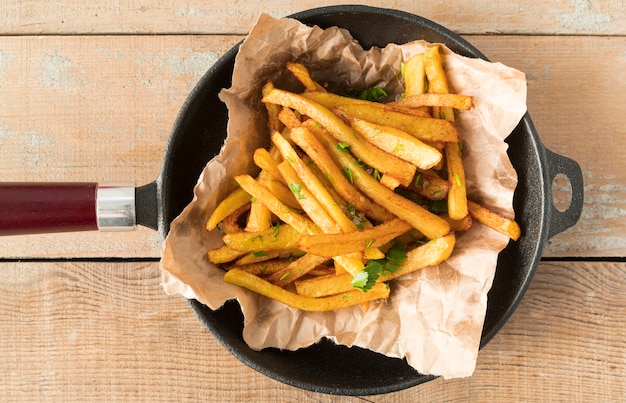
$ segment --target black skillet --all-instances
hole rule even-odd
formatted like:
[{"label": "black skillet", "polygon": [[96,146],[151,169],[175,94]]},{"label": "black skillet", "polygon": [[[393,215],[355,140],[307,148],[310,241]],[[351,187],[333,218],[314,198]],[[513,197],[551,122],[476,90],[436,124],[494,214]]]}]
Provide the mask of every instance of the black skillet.
[{"label": "black skillet", "polygon": [[[488,295],[488,304],[481,342],[481,348],[499,331],[517,307],[530,282],[548,239],[574,225],[580,217],[583,201],[583,183],[581,169],[575,161],[551,152],[542,145],[530,117],[527,113],[507,139],[510,158],[520,178],[514,197],[514,209],[524,234],[519,241],[510,244],[500,255],[493,285]],[[239,360],[257,371],[286,384],[311,391],[341,395],[373,395],[398,391],[432,380],[433,376],[420,375],[402,359],[390,358],[358,347],[348,348],[324,340],[313,346],[292,352],[269,349],[254,352],[242,339],[242,315],[237,302],[228,302],[219,310],[213,311],[195,300],[189,300],[190,306],[214,337]],[[218,97],[219,90],[230,87],[237,45],[208,70],[190,94],[177,118],[167,146],[161,174],[153,183],[134,189],[134,207],[137,223],[156,230],[164,237],[168,233],[170,223],[192,199],[197,178],[208,161],[219,152],[226,133],[227,109]],[[8,234],[93,229],[98,227],[98,219],[93,211],[98,186],[94,184],[0,184],[0,234]],[[338,26],[348,29],[364,48],[392,43],[404,43],[419,39],[446,44],[452,51],[465,56],[486,59],[484,55],[462,38],[445,28],[421,17],[395,10],[358,6],[334,6],[308,10],[290,16],[310,25],[323,27]],[[571,201],[566,211],[558,211],[553,204],[551,189],[554,178],[560,173],[569,180],[572,190]],[[50,216],[49,198],[70,209],[68,213],[50,218],[48,223],[39,221],[33,225],[13,212],[21,209],[24,214],[41,217],[40,207],[45,205],[45,213]],[[70,205],[71,199],[81,201]]]}]

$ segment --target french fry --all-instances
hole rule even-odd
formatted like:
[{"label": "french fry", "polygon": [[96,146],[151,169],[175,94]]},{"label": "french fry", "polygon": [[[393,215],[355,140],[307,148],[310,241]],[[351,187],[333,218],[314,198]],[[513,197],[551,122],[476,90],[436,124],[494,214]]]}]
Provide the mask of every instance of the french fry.
[{"label": "french fry", "polygon": [[[278,117],[278,115],[282,108],[279,105],[267,103],[265,106],[268,113],[268,123],[270,130],[278,130],[278,131],[282,130],[284,126]],[[270,81],[263,86],[262,91],[263,94],[270,91],[273,87],[273,83]]]},{"label": "french fry", "polygon": [[405,108],[394,106],[390,103],[385,104],[362,99],[358,99],[326,92],[306,92],[300,95],[315,102],[331,110],[335,109],[342,106],[350,106],[355,107],[360,105],[369,108],[374,108],[383,111],[393,111],[420,117],[431,117],[430,112],[426,110],[419,110],[416,108]]},{"label": "french fry", "polygon": [[327,257],[323,257],[312,254],[306,254],[301,257],[291,262],[290,264],[279,271],[267,277],[266,280],[278,286],[283,287],[308,273],[318,267],[326,263],[330,259]]},{"label": "french fry", "polygon": [[438,164],[442,158],[442,154],[436,149],[428,145],[411,135],[401,130],[390,127],[380,125],[357,118],[351,118],[349,122],[353,129],[367,140],[381,149],[402,159],[411,163],[421,169],[427,170]]},{"label": "french fry", "polygon": [[209,218],[206,224],[206,230],[211,231],[222,221],[241,207],[250,202],[250,195],[244,190],[240,188],[237,188],[222,200],[215,209]]},{"label": "french fry", "polygon": [[242,232],[243,228],[240,226],[240,222],[243,220],[243,216],[249,211],[251,207],[251,202],[241,207],[223,220],[222,223],[222,231],[225,233],[235,233]]},{"label": "french fry", "polygon": [[405,131],[419,139],[428,143],[435,142],[459,142],[459,137],[458,132],[453,123],[444,120],[426,117],[415,116],[392,110],[386,110],[379,108],[366,105],[344,105],[336,108],[339,114],[355,117],[380,125],[389,126]]},{"label": "french fry", "polygon": [[432,170],[418,170],[414,179],[408,189],[430,200],[443,200],[447,197],[451,184],[448,180],[443,179]]},{"label": "french fry", "polygon": [[257,232],[243,232],[227,234],[222,237],[223,242],[232,249],[248,252],[276,250],[285,250],[295,248],[297,243],[302,234],[290,226],[283,224],[278,224],[266,230]]},{"label": "french fry", "polygon": [[511,239],[515,241],[519,239],[521,235],[521,230],[519,224],[514,220],[503,216],[475,202],[468,200],[467,202],[470,215],[475,220],[507,236]]},{"label": "french fry", "polygon": [[[317,137],[310,131],[301,130],[293,133],[292,140],[305,151],[337,192],[348,203],[366,216],[376,220],[384,221],[393,218],[392,214],[366,197],[355,188],[349,181],[342,172],[341,168],[337,166],[331,156]],[[310,130],[317,131],[325,130],[311,120],[305,123]]]},{"label": "french fry", "polygon": [[405,84],[405,96],[410,97],[414,95],[421,94],[426,92],[426,77],[424,67],[424,55],[420,53],[413,56],[404,62],[402,69],[402,73]]},{"label": "french fry", "polygon": [[[448,234],[446,236],[434,239],[420,246],[413,249],[407,253],[407,258],[399,268],[394,273],[384,273],[377,279],[377,283],[387,282],[429,266],[437,265],[447,259],[451,254],[454,249],[456,238],[454,234]],[[299,295],[316,298],[337,294],[352,289],[352,276],[348,275],[331,275],[305,280],[295,281],[296,291]]]},{"label": "french fry", "polygon": [[299,126],[302,122],[299,116],[290,108],[283,107],[279,114],[279,118],[287,128],[291,128]]},{"label": "french fry", "polygon": [[243,255],[236,260],[235,259],[235,264],[239,266],[244,266],[256,263],[263,262],[271,261],[273,259],[283,256],[289,255],[291,256],[296,255],[300,252],[294,248],[289,250],[280,250],[262,251],[248,252]]},{"label": "french fry", "polygon": [[465,176],[463,164],[459,143],[447,143],[445,147],[446,164],[448,176],[448,180],[451,184],[448,194],[448,213],[451,218],[457,220],[464,218],[468,213]]},{"label": "french fry", "polygon": [[[439,45],[434,45],[427,50],[424,56],[424,67],[428,82],[428,92],[438,94],[447,94],[449,91],[446,75],[443,67],[443,63],[441,58]],[[436,118],[443,119],[449,121],[455,121],[454,110],[450,107],[440,107],[438,106],[433,108],[433,116]]]},{"label": "french fry", "polygon": [[313,194],[302,182],[295,171],[287,161],[283,161],[278,166],[281,173],[287,181],[289,187],[304,211],[313,222],[324,233],[337,233],[341,231],[337,224],[323,208],[321,208],[319,202]]},{"label": "french fry", "polygon": [[396,107],[407,108],[418,108],[426,106],[433,107],[446,107],[461,110],[468,110],[472,108],[473,104],[473,96],[457,94],[443,94],[425,93],[405,97],[399,100],[391,102],[388,105]]},{"label": "french fry", "polygon": [[461,219],[452,219],[449,215],[445,214],[441,217],[447,220],[450,225],[452,232],[462,231],[466,231],[472,228],[473,221],[471,215],[469,214]]},{"label": "french fry", "polygon": [[290,208],[296,210],[301,208],[300,204],[298,203],[290,189],[288,188],[281,174],[281,181],[273,180],[264,181],[263,185],[284,204]]},{"label": "french fry", "polygon": [[242,270],[232,269],[225,273],[224,278],[226,282],[246,288],[252,291],[278,301],[290,307],[307,311],[325,311],[336,310],[355,305],[368,301],[388,298],[390,291],[389,286],[385,284],[378,284],[366,293],[359,290],[355,290],[333,296],[321,298],[312,298],[304,297],[288,291]]},{"label": "french fry", "polygon": [[363,252],[368,249],[377,248],[385,244],[400,235],[410,230],[412,226],[406,222],[398,218],[394,219],[373,227],[346,234],[303,235],[297,242],[297,248],[316,255],[329,257],[357,252]]},{"label": "french fry", "polygon": [[267,149],[263,148],[257,148],[253,154],[253,160],[257,166],[267,173],[272,176],[274,180],[282,180],[282,177],[280,173],[277,168],[279,161],[275,160]]},{"label": "french fry", "polygon": [[356,162],[352,156],[335,148],[334,140],[329,137],[320,131],[320,137],[326,149],[345,171],[349,173],[355,185],[367,196],[375,202],[379,204],[398,217],[406,221],[425,235],[431,239],[440,237],[447,234],[450,230],[449,224],[445,220],[430,212],[422,206],[416,204],[383,186],[371,176]]},{"label": "french fry", "polygon": [[239,269],[258,276],[267,276],[279,271],[290,264],[292,260],[285,258],[275,258],[270,260],[243,265],[228,265],[224,267],[227,271],[228,270],[235,268]]},{"label": "french fry", "polygon": [[289,71],[301,82],[307,91],[326,91],[324,87],[312,79],[308,70],[303,64],[299,63],[291,62],[287,62],[286,66]]},{"label": "french fry", "polygon": [[400,159],[384,152],[365,141],[359,136],[355,135],[354,131],[340,118],[331,111],[322,105],[297,94],[277,89],[273,89],[263,97],[262,102],[276,103],[297,110],[302,114],[310,117],[326,128],[337,141],[350,145],[350,150],[365,163],[383,173],[391,175],[401,180],[403,184],[409,184],[415,173],[415,166]]},{"label": "french fry", "polygon": [[248,252],[233,249],[225,245],[208,251],[207,256],[209,261],[214,264],[221,264],[225,263],[230,262],[246,254]]},{"label": "french fry", "polygon": [[[256,232],[263,231],[271,227],[272,219],[272,213],[263,203],[257,203],[253,200],[250,204],[250,209],[244,230],[248,232]],[[271,179],[271,175],[262,170],[259,174],[257,178],[261,184],[264,184]]]}]

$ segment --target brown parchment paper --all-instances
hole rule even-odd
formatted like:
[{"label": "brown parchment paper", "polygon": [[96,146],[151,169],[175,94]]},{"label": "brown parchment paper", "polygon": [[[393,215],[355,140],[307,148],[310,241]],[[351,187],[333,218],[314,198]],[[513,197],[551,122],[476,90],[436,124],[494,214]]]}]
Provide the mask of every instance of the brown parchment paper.
[{"label": "brown parchment paper", "polygon": [[[487,296],[495,273],[497,256],[509,241],[506,237],[479,224],[467,232],[458,235],[455,251],[447,261],[437,266],[426,268],[392,283],[392,293],[388,300],[371,304],[367,313],[359,306],[326,313],[309,313],[293,309],[224,282],[222,271],[209,263],[206,257],[207,250],[221,245],[221,234],[216,230],[209,234],[203,226],[219,200],[236,186],[233,175],[256,172],[251,156],[255,148],[269,144],[264,107],[260,103],[260,88],[271,77],[279,88],[299,90],[297,84],[283,68],[287,60],[303,62],[309,68],[314,79],[335,91],[351,87],[383,86],[394,98],[403,91],[399,73],[401,62],[416,53],[424,51],[429,44],[419,41],[404,45],[390,45],[365,51],[343,29],[308,27],[293,19],[276,19],[263,14],[241,47],[236,60],[231,88],[222,90],[220,96],[229,109],[228,137],[219,156],[209,162],[198,180],[193,201],[172,224],[165,243],[161,263],[164,292],[198,300],[215,310],[229,299],[238,299],[244,314],[243,339],[254,349],[270,347],[292,350],[308,346],[326,337],[339,344],[364,347],[392,357],[405,357],[410,365],[423,374],[432,374],[450,378],[470,376],[474,371],[486,308]],[[464,142],[463,152],[469,196],[513,218],[512,202],[517,176],[506,154],[507,145],[503,140],[512,131],[526,111],[526,81],[523,73],[503,65],[457,56],[444,47],[444,62],[451,91],[474,96],[475,105],[472,110],[459,113],[457,123]]]}]

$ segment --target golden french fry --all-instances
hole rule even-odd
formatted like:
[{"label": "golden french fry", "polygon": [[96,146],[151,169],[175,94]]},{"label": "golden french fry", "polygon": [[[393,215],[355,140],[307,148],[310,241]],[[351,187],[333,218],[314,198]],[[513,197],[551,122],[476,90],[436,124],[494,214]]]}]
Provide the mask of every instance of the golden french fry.
[{"label": "golden french fry", "polygon": [[[376,220],[384,221],[393,218],[392,214],[366,197],[353,186],[342,172],[341,168],[337,166],[331,156],[317,137],[310,131],[303,130],[294,132],[292,136],[292,140],[305,151],[337,192],[347,203],[366,216]],[[320,125],[315,124],[312,120],[306,123],[308,129],[316,131],[324,130]]]},{"label": "golden french fry", "polygon": [[430,117],[430,112],[413,108],[406,108],[396,107],[389,103],[386,104],[343,96],[327,92],[307,92],[300,95],[322,105],[330,110],[333,110],[342,106],[351,106],[355,107],[361,105],[367,108],[374,108],[383,111],[394,111],[409,115],[425,117]]},{"label": "golden french fry", "polygon": [[291,262],[290,264],[279,271],[267,277],[266,280],[278,286],[283,287],[301,277],[307,274],[311,271],[327,262],[330,258],[318,256],[313,254],[306,254],[301,257]]},{"label": "golden french fry", "polygon": [[424,68],[424,54],[416,54],[403,63],[402,69],[405,85],[405,96],[408,97],[426,92],[426,78]]},{"label": "golden french fry", "polygon": [[246,191],[241,188],[237,188],[222,200],[215,209],[209,218],[206,224],[206,228],[209,232],[215,229],[218,224],[241,207],[250,202],[251,196]]},{"label": "golden french fry", "polygon": [[401,130],[390,127],[380,125],[357,118],[351,118],[349,122],[353,129],[367,140],[379,148],[404,160],[409,162],[421,169],[427,170],[438,164],[442,158],[442,154],[436,149],[424,143],[415,137]]},{"label": "golden french fry", "polygon": [[409,108],[417,108],[425,106],[436,107],[447,107],[462,110],[469,110],[473,105],[473,96],[470,96],[458,94],[443,94],[425,93],[406,97],[396,101],[391,102],[387,105],[396,107]]},{"label": "golden french fry", "polygon": [[343,105],[336,108],[337,113],[343,116],[350,116],[358,118],[381,125],[390,126],[408,133],[425,142],[455,142],[459,141],[458,131],[453,123],[445,120],[428,117],[415,116],[400,112],[391,109],[387,110],[367,105]]},{"label": "golden french fry", "polygon": [[289,187],[304,211],[313,222],[324,233],[337,233],[341,231],[339,226],[321,206],[318,200],[313,194],[302,182],[293,168],[286,160],[277,165],[281,173],[287,182]]},{"label": "golden french fry", "polygon": [[257,166],[267,173],[272,176],[274,180],[282,180],[280,173],[277,168],[279,161],[275,160],[267,149],[263,148],[259,148],[254,151],[253,160]]},{"label": "golden french fry", "polygon": [[333,296],[321,298],[314,298],[304,297],[288,291],[242,270],[232,269],[225,273],[224,278],[226,282],[246,288],[252,291],[278,301],[290,307],[307,311],[326,311],[335,310],[359,304],[363,302],[389,298],[390,291],[389,286],[385,284],[378,284],[366,293],[359,290],[355,290]]},{"label": "golden french fry", "polygon": [[284,180],[281,174],[281,181],[273,180],[266,181],[262,184],[284,204],[290,208],[296,210],[302,209],[300,205],[295,198],[292,192],[282,180]]},{"label": "golden french fry", "polygon": [[468,200],[467,202],[470,215],[475,220],[501,233],[506,235],[510,238],[515,241],[519,239],[521,235],[521,230],[519,224],[514,220],[503,216],[475,202]]},{"label": "golden french fry", "polygon": [[233,249],[225,245],[208,251],[207,256],[209,261],[214,264],[221,264],[225,263],[230,262],[246,254],[248,252]]},{"label": "golden french fry", "polygon": [[457,220],[464,218],[468,214],[466,190],[466,183],[463,163],[459,143],[447,143],[445,147],[446,166],[448,175],[448,180],[451,184],[448,194],[448,213],[451,218]]},{"label": "golden french fry", "polygon": [[[278,130],[278,131],[282,130],[284,126],[278,118],[278,115],[282,108],[279,105],[267,103],[265,106],[268,113],[268,122],[270,130]],[[262,88],[262,94],[269,92],[274,87],[272,82],[268,81]]]},{"label": "golden french fry", "polygon": [[303,235],[296,243],[297,248],[316,255],[329,257],[357,252],[363,252],[369,249],[380,247],[398,236],[410,230],[412,226],[406,222],[398,218],[394,219],[373,227],[346,234],[347,233],[337,234]]},{"label": "golden french fry", "polygon": [[291,128],[299,126],[302,122],[300,117],[291,109],[283,106],[278,116],[281,121],[287,128]]},{"label": "golden french fry", "polygon": [[281,250],[261,251],[247,252],[236,260],[235,263],[238,266],[245,266],[256,263],[269,261],[273,259],[288,255],[292,256],[302,253],[295,249],[290,249],[288,250]]},{"label": "golden french fry", "polygon": [[470,214],[461,219],[454,219],[450,218],[447,214],[441,215],[450,225],[452,232],[461,231],[465,231],[469,230],[472,226],[473,222],[472,218]]},{"label": "golden french fry", "polygon": [[[271,227],[272,221],[272,213],[263,203],[256,203],[253,199],[250,204],[250,208],[246,223],[244,230],[248,232],[256,232],[263,231]],[[271,179],[271,175],[262,170],[259,174],[257,180],[262,184],[264,184]]]},{"label": "golden french fry", "polygon": [[432,170],[418,170],[411,185],[407,189],[414,192],[430,200],[442,200],[447,197],[451,184],[448,180],[443,179]]},{"label": "golden french fry", "polygon": [[282,269],[290,264],[292,260],[285,258],[274,258],[274,259],[243,265],[228,265],[224,267],[227,271],[228,270],[235,268],[239,269],[258,276],[265,276],[270,275]]},{"label": "golden french fry", "polygon": [[[424,67],[428,82],[428,92],[438,94],[445,94],[449,93],[446,75],[443,67],[443,63],[441,58],[439,45],[434,45],[427,50],[424,56]],[[437,118],[449,121],[455,121],[454,110],[450,107],[433,107],[433,116]]]},{"label": "golden french fry", "polygon": [[277,224],[266,230],[257,232],[243,232],[227,234],[222,237],[223,242],[232,249],[248,252],[276,250],[285,250],[295,248],[297,243],[302,234],[289,225],[283,224]]},{"label": "golden french fry", "polygon": [[249,211],[251,207],[251,203],[248,203],[237,210],[223,220],[221,229],[226,234],[230,233],[234,233],[243,232],[243,228],[239,224],[242,220],[244,215]]},{"label": "golden french fry", "polygon": [[[446,236],[434,239],[426,243],[411,250],[407,254],[407,258],[397,270],[393,273],[386,272],[377,279],[377,283],[386,282],[408,274],[429,266],[437,265],[447,259],[452,253],[457,239],[453,233]],[[351,282],[353,278],[349,275],[331,275],[305,280],[295,281],[296,292],[300,295],[317,298],[344,292],[352,288]]]},{"label": "golden french fry", "polygon": [[341,143],[349,144],[351,152],[372,168],[378,169],[382,173],[389,174],[401,180],[403,184],[408,185],[415,174],[415,166],[399,158],[388,154],[367,142],[355,134],[353,130],[339,117],[330,110],[322,105],[303,96],[290,92],[277,89],[272,89],[263,98],[262,102],[276,103],[294,109],[318,122],[323,126]]},{"label": "golden french fry", "polygon": [[287,62],[286,66],[289,71],[301,82],[307,91],[326,91],[324,87],[312,79],[308,70],[303,64],[299,63],[291,62]]},{"label": "golden french fry", "polygon": [[431,239],[440,237],[447,234],[450,230],[449,224],[443,219],[432,213],[423,207],[409,200],[390,190],[381,184],[364,170],[361,167],[352,156],[335,148],[334,140],[327,135],[323,131],[319,131],[319,137],[326,149],[343,169],[346,172],[348,172],[354,183],[363,193],[375,202],[379,204],[398,217],[408,222],[415,228]]}]

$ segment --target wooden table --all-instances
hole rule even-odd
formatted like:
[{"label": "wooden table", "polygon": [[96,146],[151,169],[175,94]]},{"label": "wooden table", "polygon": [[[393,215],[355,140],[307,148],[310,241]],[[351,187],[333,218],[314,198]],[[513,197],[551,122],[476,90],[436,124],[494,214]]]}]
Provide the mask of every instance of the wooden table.
[{"label": "wooden table", "polygon": [[[156,232],[142,228],[126,234],[97,232],[0,237],[0,400],[6,401],[326,401],[618,401],[626,396],[626,157],[626,11],[619,1],[472,1],[454,5],[425,1],[365,1],[367,5],[393,7],[424,16],[460,33],[490,58],[525,71],[528,79],[528,107],[541,138],[549,149],[578,161],[584,171],[585,203],[580,223],[551,240],[523,302],[503,329],[480,353],[475,373],[471,378],[446,381],[439,379],[401,392],[357,398],[317,394],[292,388],[259,374],[236,360],[203,328],[182,297],[165,296],[160,285],[159,258],[163,241]],[[157,177],[171,126],[187,94],[206,70],[249,31],[261,11],[280,17],[309,8],[340,3],[333,1],[263,2],[179,0],[124,2],[62,0],[58,1],[2,1],[0,19],[0,179],[4,181],[80,181],[148,183]],[[555,184],[556,204],[567,204],[567,183]]]}]

